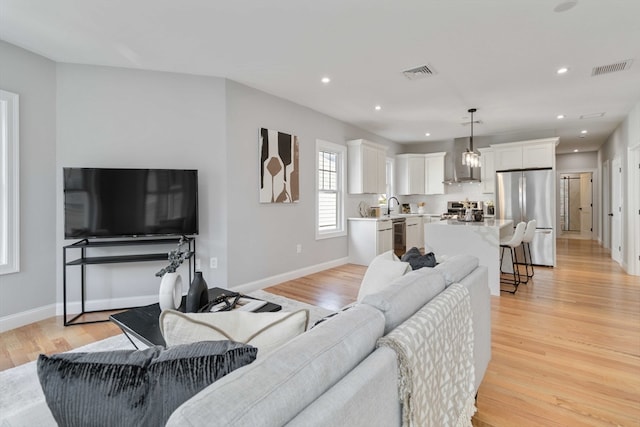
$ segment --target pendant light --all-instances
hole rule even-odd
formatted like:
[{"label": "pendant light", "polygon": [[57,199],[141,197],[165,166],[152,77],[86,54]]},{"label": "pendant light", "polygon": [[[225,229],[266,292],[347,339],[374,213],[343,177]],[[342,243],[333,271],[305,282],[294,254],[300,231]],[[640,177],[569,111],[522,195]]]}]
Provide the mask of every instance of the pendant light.
[{"label": "pendant light", "polygon": [[469,146],[466,150],[462,155],[462,164],[471,167],[480,167],[480,153],[474,151],[473,146],[473,126],[474,122],[473,115],[477,110],[476,108],[472,108],[467,111],[471,114],[471,133]]}]

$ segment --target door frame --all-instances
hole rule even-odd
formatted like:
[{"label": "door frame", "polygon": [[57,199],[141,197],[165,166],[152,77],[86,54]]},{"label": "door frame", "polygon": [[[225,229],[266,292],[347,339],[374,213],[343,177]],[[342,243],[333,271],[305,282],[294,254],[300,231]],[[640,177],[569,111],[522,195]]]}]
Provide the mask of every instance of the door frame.
[{"label": "door frame", "polygon": [[[625,213],[623,187],[623,179],[622,162],[619,157],[615,157],[611,163],[611,212],[619,217],[618,221],[611,220],[611,258],[616,262],[622,266],[624,262],[623,256],[624,252],[623,226]],[[618,206],[615,206],[615,195],[619,199]],[[614,242],[613,238],[617,232],[618,242]],[[618,248],[615,247],[615,243],[618,243]]]},{"label": "door frame", "polygon": [[602,206],[600,218],[601,218],[601,231],[600,242],[604,248],[611,249],[611,220],[609,214],[611,211],[611,161],[608,159],[602,162],[602,177],[601,196]]},{"label": "door frame", "polygon": [[[599,213],[601,208],[599,199],[594,192],[599,185],[599,176],[598,169],[586,168],[578,168],[576,169],[570,169],[556,170],[556,181],[555,185],[556,193],[556,210],[555,214],[556,220],[556,224],[560,225],[560,209],[558,208],[560,205],[560,193],[559,188],[561,175],[568,174],[591,173],[592,179],[592,226],[591,239],[597,238],[599,231],[600,217]],[[558,229],[556,233],[556,238],[561,237],[561,230]]]},{"label": "door frame", "polygon": [[[640,142],[634,146],[628,148],[628,179],[627,190],[629,203],[628,204],[628,236],[636,236],[640,235],[640,197],[638,197],[638,189],[634,186],[640,183]],[[628,267],[627,272],[633,275],[640,276],[640,239],[628,239],[629,243],[628,248],[628,259],[627,263]],[[632,197],[634,193],[636,197]]]}]

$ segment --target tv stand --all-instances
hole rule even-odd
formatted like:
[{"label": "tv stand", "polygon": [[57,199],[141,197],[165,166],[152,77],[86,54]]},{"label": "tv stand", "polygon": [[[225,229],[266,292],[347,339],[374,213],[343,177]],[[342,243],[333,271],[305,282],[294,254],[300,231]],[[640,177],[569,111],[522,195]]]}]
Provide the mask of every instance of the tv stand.
[{"label": "tv stand", "polygon": [[[63,316],[64,326],[103,322],[109,321],[109,318],[94,320],[79,320],[81,316],[87,314],[133,308],[127,307],[88,311],[86,309],[86,265],[125,263],[168,260],[168,252],[128,255],[98,256],[88,256],[88,251],[99,248],[114,247],[148,246],[155,245],[178,244],[180,237],[173,238],[95,241],[84,239],[63,247]],[[81,293],[81,311],[69,320],[67,316],[67,268],[80,265],[81,277],[80,289]],[[189,285],[192,280],[192,273],[195,274],[195,259],[196,245],[194,237],[185,237],[191,254],[188,258],[189,262]],[[67,262],[67,254],[68,250],[80,250],[80,257]]]}]

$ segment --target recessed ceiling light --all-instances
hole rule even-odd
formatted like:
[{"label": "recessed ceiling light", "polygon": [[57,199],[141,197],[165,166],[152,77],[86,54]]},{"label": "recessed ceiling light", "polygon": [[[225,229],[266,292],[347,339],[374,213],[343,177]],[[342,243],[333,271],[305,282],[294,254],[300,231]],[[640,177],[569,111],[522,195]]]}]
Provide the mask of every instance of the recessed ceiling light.
[{"label": "recessed ceiling light", "polygon": [[330,83],[331,79],[329,77],[325,76],[326,77],[322,77],[321,81],[323,84],[327,84]]},{"label": "recessed ceiling light", "polygon": [[558,75],[559,74],[563,74],[567,73],[569,69],[566,67],[562,67],[560,68],[556,71]]},{"label": "recessed ceiling light", "polygon": [[589,132],[587,130],[583,130],[582,129],[581,134],[586,134]]},{"label": "recessed ceiling light", "polygon": [[579,152],[579,150],[578,149],[574,149],[573,152]]},{"label": "recessed ceiling light", "polygon": [[425,132],[425,136],[429,137],[430,135],[431,137],[431,134],[427,132],[426,134]]},{"label": "recessed ceiling light", "polygon": [[376,111],[380,111],[381,110],[381,106],[380,105],[376,105],[375,108]]},{"label": "recessed ceiling light", "polygon": [[565,115],[561,114],[557,116],[557,119],[564,119],[565,117]]}]

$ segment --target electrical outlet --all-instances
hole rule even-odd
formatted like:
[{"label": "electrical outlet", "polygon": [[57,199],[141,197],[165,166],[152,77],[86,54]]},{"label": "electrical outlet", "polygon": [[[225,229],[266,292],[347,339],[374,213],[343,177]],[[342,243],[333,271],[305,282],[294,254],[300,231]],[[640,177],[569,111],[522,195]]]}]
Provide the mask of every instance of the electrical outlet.
[{"label": "electrical outlet", "polygon": [[200,258],[196,258],[195,261],[195,269],[199,271],[201,271],[201,260]]},{"label": "electrical outlet", "polygon": [[210,260],[210,268],[213,269],[217,269],[218,265],[218,262],[217,257],[211,257]]},{"label": "electrical outlet", "polygon": [[296,249],[296,250],[298,254],[302,253],[302,244],[297,244]]}]

